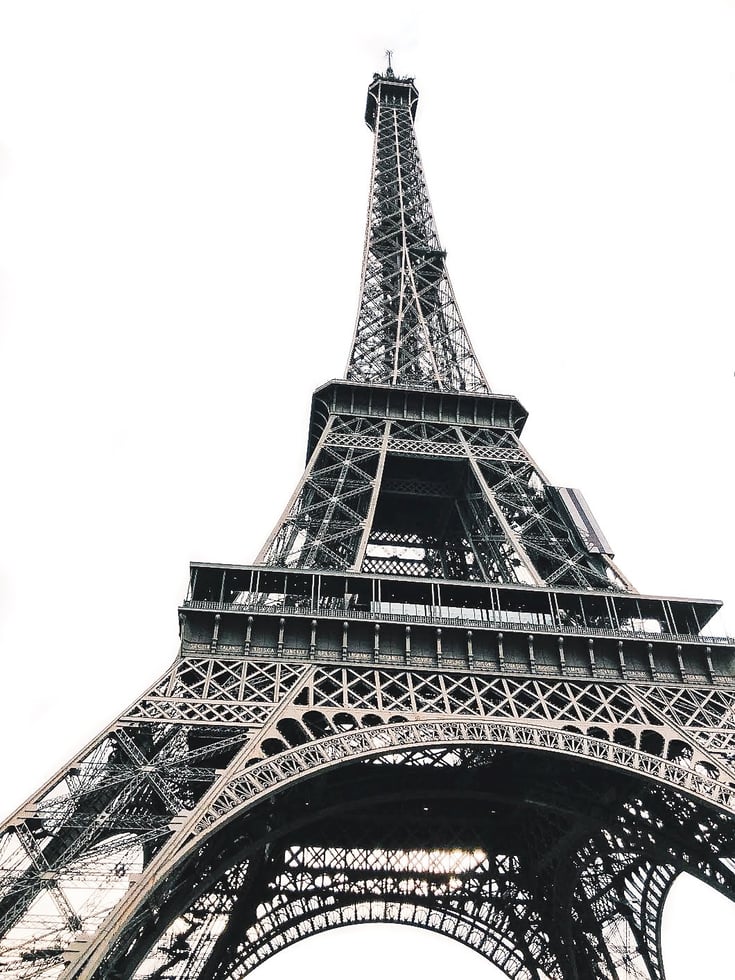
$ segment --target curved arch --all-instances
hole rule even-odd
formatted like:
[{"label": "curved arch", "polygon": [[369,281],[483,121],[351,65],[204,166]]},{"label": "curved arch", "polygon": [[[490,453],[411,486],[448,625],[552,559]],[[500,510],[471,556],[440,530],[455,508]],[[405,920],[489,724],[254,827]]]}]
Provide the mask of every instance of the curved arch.
[{"label": "curved arch", "polygon": [[[383,767],[353,767],[352,786],[360,789],[355,808],[356,824],[346,840],[333,845],[319,835],[319,827],[333,818],[336,809],[331,798],[324,799],[324,807],[312,816],[305,835],[298,844],[303,800],[315,800],[303,785],[292,791],[284,812],[292,814],[292,826],[281,826],[280,838],[270,843],[267,867],[256,857],[238,898],[212,878],[214,892],[200,891],[186,916],[179,907],[168,910],[168,926],[146,958],[164,975],[167,955],[189,956],[187,948],[179,942],[185,932],[193,955],[200,954],[203,935],[216,935],[217,948],[209,951],[206,979],[240,976],[280,949],[317,932],[359,922],[402,922],[440,932],[473,948],[513,977],[539,980],[539,963],[545,975],[556,976],[559,971],[547,932],[524,877],[521,860],[485,850],[480,838],[457,840],[455,806],[450,806],[444,817],[444,826],[451,831],[444,847],[435,839],[415,838],[416,818],[424,809],[425,766],[407,793],[414,810],[406,813],[406,787],[393,785],[389,796],[380,795],[380,786],[390,786],[392,778]],[[488,799],[499,805],[491,790],[488,798],[467,793],[466,803],[474,802],[470,819],[478,830],[486,824]],[[389,814],[396,816],[409,835],[386,843],[382,837]],[[219,917],[225,907],[233,915],[225,930],[200,918],[202,910]],[[452,801],[465,784],[454,769],[444,771]],[[179,878],[187,895],[191,895],[194,876],[184,869]],[[350,806],[338,819],[350,820]],[[351,785],[340,776],[340,785]]]},{"label": "curved arch", "polygon": [[437,720],[352,729],[298,746],[267,759],[255,760],[231,775],[211,796],[205,797],[196,824],[192,825],[184,846],[161,850],[122,903],[116,925],[104,936],[98,935],[66,976],[70,980],[81,975],[92,976],[117,941],[127,920],[146,899],[155,883],[169,874],[212,835],[243,814],[253,805],[297,782],[357,760],[366,760],[413,749],[468,746],[513,748],[518,750],[566,755],[598,765],[616,768],[633,775],[662,784],[732,814],[735,795],[733,788],[693,769],[631,747],[556,728],[513,722]]},{"label": "curved arch", "polygon": [[[229,948],[226,959],[215,959],[216,966],[205,972],[207,977],[227,976],[228,980],[238,980],[283,949],[320,933],[352,925],[375,923],[408,925],[437,933],[460,942],[497,967],[513,980],[539,980],[539,963],[547,976],[558,975],[559,967],[548,947],[548,936],[539,929],[532,914],[525,919],[511,908],[492,907],[486,900],[474,902],[466,895],[458,899],[453,906],[419,898],[395,895],[362,900],[346,893],[342,901],[323,902],[317,895],[294,897],[285,902],[274,900],[271,907],[261,907],[258,919],[243,930],[243,939],[233,948]],[[181,931],[180,919],[168,928],[133,975],[132,980],[150,975],[147,963],[155,962],[158,972],[166,972],[166,955],[189,957],[190,948],[180,941],[188,930]],[[536,923],[538,933],[529,940],[522,934],[524,929]],[[194,947],[208,927],[208,922],[199,920],[199,936],[194,936]],[[207,905],[207,895],[201,895],[200,904]]]},{"label": "curved arch", "polygon": [[[289,924],[298,922],[299,936],[288,936],[284,931],[275,932],[251,947],[251,955],[234,964],[229,975],[233,980],[237,980],[285,948],[316,935],[339,928],[371,923],[399,924],[441,934],[462,944],[487,960],[513,980],[536,980],[537,970],[530,968],[500,922],[496,925],[460,910],[435,908],[416,902],[392,902],[384,900],[370,902],[368,908],[361,910],[359,902],[346,903],[329,910],[313,909],[296,919],[289,920]],[[327,911],[339,915],[339,921],[329,917]]]},{"label": "curved arch", "polygon": [[519,722],[436,720],[358,728],[299,746],[266,760],[253,763],[241,772],[234,773],[223,788],[219,799],[211,799],[208,810],[197,823],[192,841],[197,843],[215,827],[234,818],[242,810],[271,791],[314,773],[358,759],[388,754],[398,749],[438,746],[484,745],[563,754],[631,772],[686,793],[731,814],[735,811],[735,788],[694,768],[690,764],[692,747],[682,743],[689,751],[685,765],[644,751],[635,747],[574,732]]},{"label": "curved arch", "polygon": [[642,938],[642,950],[647,962],[653,980],[665,980],[665,975],[661,944],[661,927],[665,903],[672,885],[678,876],[678,870],[670,865],[650,867],[640,884],[640,897],[636,903],[638,914],[638,924]]},{"label": "curved arch", "polygon": [[662,734],[653,730],[646,729],[640,733],[639,743],[641,750],[653,755],[660,756],[665,756],[666,743]]},{"label": "curved arch", "polygon": [[313,737],[311,733],[301,722],[301,721],[286,715],[276,724],[276,728],[280,735],[287,745],[294,747],[309,743]]},{"label": "curved arch", "polygon": [[636,737],[630,730],[624,727],[616,727],[613,732],[613,741],[617,744],[635,748],[636,742]]}]

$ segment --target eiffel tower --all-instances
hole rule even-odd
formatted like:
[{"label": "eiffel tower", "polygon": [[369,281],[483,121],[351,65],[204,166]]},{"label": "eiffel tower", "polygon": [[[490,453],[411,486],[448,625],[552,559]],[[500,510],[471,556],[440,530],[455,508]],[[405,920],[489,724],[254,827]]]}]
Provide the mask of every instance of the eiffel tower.
[{"label": "eiffel tower", "polygon": [[621,571],[581,492],[551,485],[519,440],[527,414],[515,397],[492,393],[465,331],[438,238],[414,134],[418,88],[389,68],[369,85],[365,120],[374,134],[373,164],[358,316],[345,377],[319,387],[313,395],[304,475],[253,565],[194,564],[180,615],[180,653],[171,668],[0,827],[0,970],[10,980],[236,980],[291,943],[324,930],[360,922],[398,922],[435,930],[468,945],[515,980],[664,980],[660,938],[662,906],[675,876],[686,871],[735,899],[735,643],[702,633],[720,603],[640,594]]}]

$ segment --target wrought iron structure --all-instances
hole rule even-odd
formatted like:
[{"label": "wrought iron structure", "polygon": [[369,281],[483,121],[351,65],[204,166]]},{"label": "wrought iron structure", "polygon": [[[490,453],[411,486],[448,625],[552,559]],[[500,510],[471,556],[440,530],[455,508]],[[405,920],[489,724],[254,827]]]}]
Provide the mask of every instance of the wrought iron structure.
[{"label": "wrought iron structure", "polygon": [[192,565],[190,589],[180,611],[181,652],[169,671],[3,824],[0,835],[0,970],[12,980],[117,978],[236,979],[291,942],[332,927],[366,921],[396,921],[438,930],[470,946],[516,980],[663,980],[659,929],[663,903],[675,875],[685,870],[735,898],[735,644],[703,633],[719,602],[640,595],[614,563],[609,546],[579,491],[551,486],[518,440],[527,414],[516,398],[492,393],[470,344],[447,274],[414,137],[417,88],[388,69],[369,86],[366,119],[375,137],[359,313],[346,375],[314,393],[305,474],[253,566]]}]

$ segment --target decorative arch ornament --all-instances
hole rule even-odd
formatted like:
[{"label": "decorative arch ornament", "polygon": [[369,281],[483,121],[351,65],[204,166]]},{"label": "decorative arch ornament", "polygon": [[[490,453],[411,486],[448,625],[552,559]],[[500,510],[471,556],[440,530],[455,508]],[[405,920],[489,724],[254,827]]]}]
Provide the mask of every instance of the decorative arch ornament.
[{"label": "decorative arch ornament", "polygon": [[[496,753],[552,759],[566,767],[571,762],[597,770],[617,772],[648,790],[624,807],[635,831],[628,827],[624,814],[619,819],[635,853],[654,825],[651,800],[668,813],[674,800],[701,838],[701,827],[711,821],[710,836],[725,842],[735,856],[735,828],[732,786],[692,768],[623,744],[557,728],[498,721],[439,719],[356,727],[295,746],[269,758],[257,758],[257,751],[231,767],[227,776],[188,818],[186,834],[178,837],[179,850],[162,848],[121,905],[102,942],[93,942],[64,974],[64,979],[105,977],[126,939],[124,924],[136,921],[146,903],[156,900],[157,882],[175,881],[181,869],[214,839],[227,837],[229,826],[247,826],[248,814],[279,799],[283,793],[350,766],[400,766],[404,764],[435,768],[437,763],[460,770],[467,764],[466,751],[481,753],[485,761]],[[615,873],[627,875],[620,897],[626,896],[630,914],[627,920],[611,915],[605,927],[588,924],[587,955],[605,963],[616,949],[619,963],[608,962],[609,977],[663,978],[659,941],[662,906],[670,882],[683,867],[729,896],[735,896],[735,877],[706,846],[696,859],[682,852],[677,866],[644,862],[628,868],[630,861],[612,857],[622,838],[615,837],[615,828],[602,825],[585,841],[579,857],[583,867],[618,860]],[[534,972],[547,954],[537,941],[531,954],[527,936],[514,934],[506,910],[437,908],[419,902],[424,920],[418,924],[444,932],[472,946],[513,977],[564,976],[563,954],[548,954],[549,974]],[[291,909],[283,904],[274,920],[282,931],[282,939],[266,938],[256,929],[252,949],[242,950],[238,970],[248,969],[303,935],[340,925],[354,905],[355,922],[360,919],[358,902],[334,904],[332,916],[320,917],[319,904]],[[408,895],[383,900],[383,907],[366,900],[371,909],[368,921],[389,921],[394,911]],[[664,862],[671,856],[672,843],[651,846],[639,850]],[[493,923],[493,915],[505,916],[503,937]],[[534,925],[539,935],[548,936],[548,924],[540,920]],[[509,955],[509,933],[513,938],[515,953]],[[610,906],[609,897],[603,897],[601,908]],[[624,964],[628,974],[614,972]],[[597,928],[600,937],[589,939]],[[132,946],[123,953],[130,958]]]},{"label": "decorative arch ornament", "polygon": [[[625,745],[558,728],[508,722],[431,720],[357,729],[292,748],[272,758],[257,762],[232,775],[195,828],[195,835],[210,832],[220,821],[234,819],[242,807],[250,805],[263,795],[309,774],[356,759],[388,754],[392,751],[437,746],[450,748],[471,745],[487,747],[510,747],[534,751],[558,753],[637,773],[714,805],[728,813],[735,813],[735,786],[728,781],[716,779],[694,769]],[[196,835],[189,846],[195,846]]]},{"label": "decorative arch ornament", "polygon": [[551,485],[519,440],[528,413],[514,396],[493,394],[472,346],[451,285],[413,133],[419,90],[390,67],[370,83],[365,120],[374,134],[373,168],[358,316],[346,373],[313,393],[305,472],[253,566],[195,563],[180,614],[181,649],[171,669],[0,826],[0,971],[11,980],[229,980],[288,942],[356,916],[402,917],[466,941],[519,980],[662,980],[660,913],[671,880],[684,869],[735,898],[735,641],[703,633],[719,603],[639,594],[614,561],[610,546],[580,491]]}]

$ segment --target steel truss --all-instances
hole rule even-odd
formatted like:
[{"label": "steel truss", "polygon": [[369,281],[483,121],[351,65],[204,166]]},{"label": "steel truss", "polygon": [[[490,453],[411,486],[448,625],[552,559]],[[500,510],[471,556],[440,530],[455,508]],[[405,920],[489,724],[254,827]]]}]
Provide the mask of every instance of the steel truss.
[{"label": "steel truss", "polygon": [[413,128],[418,93],[412,81],[377,75],[369,90],[366,120],[375,133],[370,199],[358,317],[346,377],[356,381],[483,392],[489,391],[488,384],[472,350],[445,267],[445,256],[438,239]]},{"label": "steel truss", "polygon": [[455,579],[596,588],[628,588],[627,581],[606,556],[591,553],[567,518],[558,512],[544,478],[512,430],[389,420],[331,414],[293,497],[257,559],[263,563],[283,567],[342,568],[370,572]]},{"label": "steel truss", "polygon": [[[99,739],[12,817],[0,841],[3,874],[0,920],[6,939],[1,964],[8,977],[220,977],[241,975],[284,945],[317,931],[354,921],[400,921],[442,931],[473,947],[513,977],[662,977],[658,934],[663,900],[672,877],[685,869],[732,897],[735,838],[735,778],[730,751],[735,691],[501,676],[497,674],[190,656],[181,659]],[[536,803],[523,802],[531,785]],[[503,823],[488,834],[488,819]]]},{"label": "steel truss", "polygon": [[438,931],[478,951],[514,980],[663,980],[660,915],[676,875],[686,871],[735,900],[735,644],[700,634],[718,603],[638,595],[614,563],[604,537],[578,491],[552,487],[518,440],[526,413],[514,398],[491,394],[462,324],[437,236],[412,128],[418,91],[389,70],[369,86],[366,120],[376,135],[359,315],[346,378],[316,390],[305,473],[254,566],[192,566],[191,588],[181,608],[181,650],[172,668],[0,827],[0,972],[11,980],[229,980],[243,976],[283,947],[320,931],[360,922],[398,922]]}]

